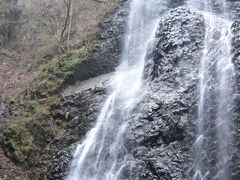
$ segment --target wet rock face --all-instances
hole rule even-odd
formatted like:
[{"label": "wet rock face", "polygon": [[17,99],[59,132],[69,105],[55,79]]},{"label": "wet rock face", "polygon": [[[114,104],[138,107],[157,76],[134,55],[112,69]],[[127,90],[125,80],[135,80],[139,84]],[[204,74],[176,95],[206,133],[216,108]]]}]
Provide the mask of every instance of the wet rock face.
[{"label": "wet rock face", "polygon": [[237,69],[238,76],[240,76],[240,21],[235,21],[232,26],[233,37],[232,41],[233,51],[233,61],[235,65],[236,71]]},{"label": "wet rock face", "polygon": [[[132,120],[129,126],[128,143],[131,147],[132,154],[136,163],[132,173],[134,179],[173,179],[171,178],[181,179],[184,177],[187,170],[189,160],[187,156],[189,153],[194,133],[194,125],[196,107],[197,93],[196,89],[198,68],[201,55],[201,49],[203,45],[204,33],[204,20],[199,14],[193,13],[183,8],[178,8],[171,11],[163,17],[156,35],[156,39],[153,52],[149,59],[145,69],[146,73],[152,76],[146,77],[146,81],[150,82],[148,90],[140,105],[135,110],[132,115]],[[103,102],[107,95],[104,88],[93,88],[77,94],[66,97],[60,111],[56,113],[54,117],[61,119],[62,115],[61,111],[69,111],[69,121],[65,135],[59,139],[54,140],[52,147],[56,147],[61,150],[53,157],[53,163],[48,167],[47,176],[48,179],[61,179],[66,176],[72,156],[73,150],[77,142],[82,139],[86,132],[92,127]]]},{"label": "wet rock face", "polygon": [[227,10],[230,17],[235,19],[239,19],[240,17],[240,1],[236,0],[230,0],[226,2],[227,6]]},{"label": "wet rock face", "polygon": [[133,167],[133,176],[137,179],[182,179],[188,176],[187,172],[188,162],[192,161],[187,157],[190,153],[194,137],[194,129],[196,120],[197,98],[198,71],[200,63],[205,32],[204,18],[199,14],[191,12],[184,8],[178,8],[171,11],[162,18],[156,36],[155,44],[152,57],[146,66],[146,72],[151,73],[149,88],[144,100],[141,104],[142,110],[140,114],[133,114],[134,118],[130,125],[129,139],[130,143],[134,145],[133,152],[137,165]]},{"label": "wet rock face", "polygon": [[[175,9],[171,9],[162,16],[156,36],[152,51],[150,51],[146,59],[145,74],[145,83],[147,91],[144,98],[132,113],[132,119],[129,125],[126,144],[131,151],[135,164],[132,168],[132,179],[147,179],[151,180],[156,179],[191,179],[191,163],[192,145],[195,138],[196,132],[198,93],[198,74],[204,41],[205,31],[205,26],[204,19],[200,14],[190,11],[186,8],[180,7]],[[61,113],[67,111],[69,120],[65,135],[55,140],[51,146],[56,149],[59,149],[59,153],[55,154],[46,174],[46,179],[62,179],[66,176],[74,150],[78,142],[80,142],[88,130],[93,126],[104,101],[107,97],[106,86],[83,90],[76,94],[65,97],[63,105],[54,117],[59,119],[66,114]],[[120,55],[123,30],[118,27],[124,27],[106,20],[102,26],[105,31],[98,37],[106,42],[97,49],[90,62],[86,62],[75,75],[77,79],[84,79],[104,73],[108,72],[113,70]],[[233,26],[233,41],[234,63],[240,77],[240,55],[239,50],[240,38],[240,24],[237,20]],[[239,157],[237,152],[232,164],[233,170],[232,174],[234,179],[239,179],[240,175]],[[118,15],[113,17],[115,21],[123,25],[123,19],[117,17],[122,17],[126,18],[126,12],[120,11]],[[171,7],[175,7],[183,4],[183,1],[174,1]],[[99,67],[99,72],[94,70]],[[239,107],[235,112],[240,112]],[[240,146],[237,142],[236,149]],[[237,4],[235,0],[232,5]]]},{"label": "wet rock face", "polygon": [[[43,172],[42,176],[48,179],[56,180],[59,179],[63,179],[66,177],[76,147],[80,142],[89,130],[94,126],[99,112],[109,93],[108,93],[107,89],[109,89],[109,80],[112,74],[107,74],[100,76],[81,82],[81,84],[78,88],[74,87],[68,87],[63,94],[63,104],[59,107],[52,107],[51,113],[53,118],[60,124],[67,119],[67,125],[65,128],[65,132],[60,136],[55,138],[49,147],[48,154],[52,154],[51,162],[47,168],[47,170]],[[57,152],[54,150],[58,150]]]},{"label": "wet rock face", "polygon": [[126,25],[129,8],[129,2],[122,1],[117,9],[112,13],[106,16],[105,19],[99,26],[101,30],[100,34],[97,37],[97,44],[92,54],[88,60],[83,62],[76,67],[73,76],[76,81],[81,80],[85,80],[89,78],[114,71],[115,67],[119,64],[120,57],[121,57],[123,37],[126,29]]},{"label": "wet rock face", "polygon": [[[98,114],[106,97],[106,85],[99,86],[99,84],[92,85],[86,85],[87,89],[82,90],[76,94],[65,96],[63,104],[60,108],[52,111],[52,115],[61,125],[61,120],[65,119],[67,112],[69,121],[65,133],[62,137],[57,137],[50,146],[49,149],[58,149],[59,151],[52,156],[52,160],[47,169],[42,175],[43,178],[56,180],[59,179],[63,179],[66,177],[73,155],[73,153],[77,145],[94,125]],[[129,11],[129,1],[121,1],[119,7],[116,11],[108,15],[100,25],[99,24],[101,31],[97,38],[97,45],[94,50],[88,61],[84,61],[78,66],[73,74],[75,81],[84,80],[114,71],[115,67],[118,65],[121,58],[123,36],[125,32],[128,13]],[[91,79],[89,82],[84,84],[90,84]]]},{"label": "wet rock face", "polygon": [[184,5],[184,0],[169,0],[168,5],[169,3],[169,8],[174,8]]},{"label": "wet rock face", "polygon": [[90,88],[82,91],[75,95],[71,95],[64,97],[64,102],[60,108],[52,112],[54,117],[59,123],[67,117],[68,123],[63,136],[57,137],[55,139],[52,143],[49,148],[51,153],[51,149],[57,149],[60,151],[52,156],[52,162],[49,166],[46,173],[42,174],[48,179],[52,179],[54,180],[59,179],[63,179],[67,174],[69,166],[70,165],[74,150],[76,146],[79,142],[85,135],[93,126],[97,117],[98,113],[101,109],[103,103],[107,95],[106,93],[106,89],[102,87],[96,87]]},{"label": "wet rock face", "polygon": [[[187,154],[189,154],[190,148],[194,134],[194,115],[196,110],[197,90],[197,76],[204,36],[204,20],[202,16],[183,8],[179,8],[171,10],[162,17],[156,36],[153,52],[149,52],[149,57],[146,61],[145,75],[146,85],[148,85],[147,92],[140,105],[134,110],[132,120],[129,126],[129,132],[127,136],[129,147],[136,162],[132,174],[133,179],[181,179],[186,175],[182,173],[187,171],[188,163]],[[64,113],[60,113],[67,110],[69,120],[65,135],[54,141],[50,148],[61,150],[53,156],[52,164],[48,167],[46,179],[62,179],[66,176],[76,144],[83,138],[86,133],[94,124],[102,104],[107,96],[105,86],[101,88],[97,87],[82,91],[79,93],[65,97],[63,105],[58,112],[53,115],[56,119],[61,119]]]},{"label": "wet rock face", "polygon": [[[198,67],[194,63],[198,57],[197,54],[199,50],[199,46],[203,46],[203,39],[205,31],[204,24],[204,18],[199,15],[183,8],[179,8],[174,10],[170,11],[169,15],[163,18],[164,20],[160,23],[156,37],[156,42],[155,49],[153,52],[153,60],[154,64],[150,66],[154,68],[151,70],[152,80],[160,76],[164,76],[171,81],[174,77],[169,76],[169,73],[176,72],[171,75],[180,77],[179,78],[187,74],[186,78],[196,78],[189,75],[194,71],[198,71]],[[176,87],[177,86],[177,82],[175,82]],[[178,84],[181,84],[179,80]]]},{"label": "wet rock face", "polygon": [[[239,124],[240,122],[239,116],[240,110],[240,86],[240,21],[235,21],[232,26],[232,31],[233,35],[232,42],[233,61],[237,75],[236,76],[236,93],[237,94],[233,95],[234,101],[236,106],[234,108],[234,115],[235,113],[238,117],[236,120],[235,124]],[[235,152],[233,158],[232,156],[232,161],[230,165],[229,165],[231,169],[232,179],[240,179],[240,158],[239,153],[240,155],[240,148],[239,150],[240,144],[239,140],[240,138],[240,133],[238,128],[240,128],[237,126],[233,128],[235,132],[234,135],[235,135],[234,150]]]}]

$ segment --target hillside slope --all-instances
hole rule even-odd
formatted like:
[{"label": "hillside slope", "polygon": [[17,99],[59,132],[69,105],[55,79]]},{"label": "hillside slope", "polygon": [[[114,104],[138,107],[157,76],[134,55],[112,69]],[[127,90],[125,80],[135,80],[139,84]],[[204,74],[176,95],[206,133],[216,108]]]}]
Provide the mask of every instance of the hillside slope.
[{"label": "hillside slope", "polygon": [[[0,26],[0,47],[0,89],[0,101],[4,102],[5,106],[3,114],[0,118],[0,137],[1,162],[3,166],[0,167],[0,178],[11,180],[15,178],[22,179],[28,179],[28,176],[20,170],[22,168],[30,175],[31,179],[41,179],[46,172],[47,168],[54,159],[51,158],[57,150],[56,148],[49,152],[49,147],[53,141],[64,133],[65,122],[59,123],[53,119],[54,108],[62,102],[60,93],[70,84],[75,84],[79,79],[79,73],[84,71],[88,68],[94,67],[96,71],[84,76],[86,78],[92,76],[97,73],[109,72],[113,70],[117,63],[118,58],[114,55],[113,65],[108,65],[107,56],[111,50],[108,43],[102,43],[107,39],[120,45],[121,40],[110,35],[107,28],[111,26],[113,14],[110,12],[116,12],[116,8],[121,1],[110,0],[102,1],[86,1],[82,0],[74,1],[79,6],[74,7],[75,15],[73,18],[70,40],[70,52],[65,52],[62,58],[63,64],[59,67],[56,57],[56,49],[57,43],[52,32],[49,31],[47,22],[38,22],[36,16],[41,15],[37,5],[38,1],[33,1],[29,4],[19,0],[20,1],[2,1],[0,5],[0,11],[1,17],[8,18],[8,21],[13,23],[12,29],[12,35],[8,37],[8,41],[3,40],[6,35],[6,30],[4,30],[4,26]],[[18,16],[13,22],[11,13],[7,12],[3,7],[3,3],[7,8],[17,10]],[[116,30],[123,31],[123,27],[119,29],[121,22],[116,25]],[[102,53],[102,62],[97,60]],[[112,47],[115,51],[120,52],[118,48]],[[11,158],[14,162],[8,159],[5,155]],[[67,35],[66,33],[64,44],[65,45]],[[3,154],[1,148],[5,149]],[[56,116],[60,115],[56,111]]]},{"label": "hillside slope", "polygon": [[[52,26],[63,26],[62,24],[66,15],[66,6],[60,1],[45,1],[50,5],[46,6],[41,5],[41,1],[36,0],[28,2],[19,0],[9,1],[5,0],[0,2],[0,71],[0,82],[2,85],[0,88],[0,99],[16,98],[34,78],[38,75],[40,70],[56,55],[57,42],[53,31],[50,24],[55,22],[47,18],[44,11],[46,11],[55,18],[62,18]],[[117,7],[117,0],[96,1],[92,0],[87,1],[83,0],[74,0],[73,9],[72,27],[70,33],[70,49],[73,49],[80,41],[85,40],[85,38],[95,34],[99,31],[98,25],[102,20],[105,15]],[[65,35],[64,47],[66,44],[67,32]],[[60,15],[56,14],[59,10]]]}]

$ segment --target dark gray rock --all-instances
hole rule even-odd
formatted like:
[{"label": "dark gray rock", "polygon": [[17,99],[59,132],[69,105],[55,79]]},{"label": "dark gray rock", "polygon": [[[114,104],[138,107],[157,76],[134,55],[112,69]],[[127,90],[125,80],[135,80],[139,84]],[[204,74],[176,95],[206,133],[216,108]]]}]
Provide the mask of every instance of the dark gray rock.
[{"label": "dark gray rock", "polygon": [[73,75],[75,80],[85,80],[89,78],[114,71],[115,67],[119,64],[120,59],[122,50],[123,37],[126,27],[126,23],[129,10],[129,1],[127,2],[122,2],[116,10],[110,14],[106,16],[104,21],[99,25],[101,30],[100,34],[97,37],[98,44],[95,48],[92,54],[88,60],[83,62],[76,67]]},{"label": "dark gray rock", "polygon": [[214,0],[212,0],[211,2],[211,4],[212,2],[211,7],[214,13],[218,13],[220,17],[221,15],[222,14],[229,16],[229,18],[234,19],[239,19],[240,17],[240,4],[239,0],[229,0],[225,1],[225,6],[226,7],[222,6],[222,3],[224,3],[224,1]]},{"label": "dark gray rock", "polygon": [[[154,46],[153,53],[149,52],[149,56],[146,60],[145,75],[146,84],[148,87],[148,91],[142,101],[141,106],[137,106],[132,115],[132,120],[129,126],[129,131],[127,135],[127,145],[131,151],[136,163],[133,169],[133,179],[180,179],[184,177],[188,166],[188,156],[194,134],[194,116],[196,109],[197,91],[197,76],[204,36],[204,21],[203,17],[184,8],[177,8],[170,11],[163,16],[158,29]],[[67,114],[63,112],[68,112],[69,119],[67,126],[65,135],[55,139],[50,148],[61,150],[53,157],[52,164],[48,167],[46,179],[62,179],[66,176],[75,145],[83,138],[86,133],[93,125],[104,101],[107,95],[106,89],[106,85],[91,88],[82,88],[75,94],[64,97],[64,104],[53,115],[61,121],[61,117]],[[83,85],[85,87],[90,86]]]},{"label": "dark gray rock", "polygon": [[228,0],[227,3],[227,11],[230,17],[230,18],[239,19],[240,17],[240,2],[237,0]]},{"label": "dark gray rock", "polygon": [[51,149],[59,149],[58,153],[53,155],[51,162],[47,169],[47,173],[43,173],[47,179],[63,179],[67,174],[72,158],[72,156],[77,144],[81,141],[89,129],[93,127],[98,114],[104,102],[108,95],[107,89],[110,89],[109,84],[109,80],[112,75],[110,74],[105,74],[82,82],[78,88],[74,87],[70,87],[63,92],[63,104],[59,107],[52,107],[51,111],[53,116],[55,120],[59,121],[60,125],[67,117],[68,122],[65,131],[64,135],[60,135],[54,139],[49,148],[49,152],[51,152]]},{"label": "dark gray rock", "polygon": [[[62,106],[58,109],[56,114],[59,114],[59,116],[53,115],[56,119],[56,120],[62,121],[62,117],[63,115],[65,120],[67,115],[68,122],[65,131],[64,135],[59,135],[61,136],[55,138],[49,147],[49,152],[51,152],[51,149],[58,149],[59,151],[58,153],[53,155],[51,162],[52,162],[49,166],[47,170],[46,177],[48,179],[62,179],[65,177],[69,167],[76,144],[82,139],[90,128],[92,128],[97,117],[98,113],[101,109],[103,103],[107,95],[106,90],[98,87],[94,87],[96,88],[84,90],[75,95],[71,95],[63,97],[64,98]],[[55,111],[52,112],[55,113]]]},{"label": "dark gray rock", "polygon": [[[156,36],[155,42],[146,59],[144,78],[147,91],[140,105],[133,110],[131,122],[129,124],[129,128],[126,145],[129,149],[135,162],[132,168],[132,179],[153,180],[188,179],[192,179],[193,168],[191,169],[193,161],[192,157],[193,145],[196,134],[196,124],[198,105],[198,74],[204,41],[205,29],[204,18],[200,14],[192,12],[186,8],[180,7],[181,8],[171,9],[163,15]],[[76,144],[80,142],[88,130],[94,125],[96,118],[107,95],[107,85],[91,87],[83,85],[76,94],[64,97],[64,103],[57,111],[53,111],[53,116],[61,122],[62,117],[68,116],[69,120],[64,136],[56,138],[50,147],[58,148],[60,152],[53,156],[52,162],[49,166],[46,175],[46,179],[62,179],[66,176]],[[113,17],[116,24],[106,20],[102,26],[104,30],[98,38],[104,42],[90,59],[90,61],[81,66],[75,74],[75,78],[81,80],[109,72],[114,70],[120,57],[123,29],[127,13],[121,10]],[[234,55],[233,59],[239,78],[240,74],[240,22],[236,21],[233,25],[233,51]],[[235,154],[229,166],[232,171],[232,179],[240,179],[240,131],[236,131]],[[240,91],[238,82],[236,98],[236,105],[234,112],[239,115],[240,109]],[[227,4],[229,10],[235,11],[238,1],[228,1]],[[183,4],[185,1],[175,1],[168,7],[176,7]],[[221,11],[216,4],[215,11]],[[234,17],[239,16],[236,10]],[[127,9],[127,4],[123,6]],[[99,67],[99,71],[94,70]]]},{"label": "dark gray rock", "polygon": [[137,165],[133,167],[133,179],[182,179],[188,176],[187,171],[188,163],[192,161],[187,157],[191,152],[191,147],[194,138],[195,124],[195,114],[197,106],[197,97],[198,71],[200,63],[205,32],[204,18],[199,14],[191,12],[183,7],[172,10],[163,17],[158,29],[157,33],[152,57],[146,65],[146,75],[150,72],[151,76],[145,79],[151,79],[148,92],[141,103],[142,108],[141,113],[132,115],[136,118],[130,122],[129,140],[133,147],[133,154]]},{"label": "dark gray rock", "polygon": [[235,67],[237,71],[238,75],[240,75],[240,21],[235,21],[232,26],[233,37],[232,41],[233,51],[233,62],[235,65]]},{"label": "dark gray rock", "polygon": [[[233,108],[233,113],[236,118],[235,119],[235,124],[239,124],[240,122],[239,116],[240,112],[240,21],[235,21],[232,26],[232,31],[233,35],[232,42],[233,61],[236,71],[237,75],[236,76],[236,83],[235,90],[236,94],[233,95],[234,102],[235,106],[231,108]],[[239,138],[240,140],[240,133],[239,128],[238,126],[234,126],[232,127],[232,131],[234,134],[235,140],[233,144],[234,144],[234,154],[230,163],[229,166],[231,170],[232,179],[240,179],[240,143]],[[233,3],[237,3],[239,2],[235,2]]]},{"label": "dark gray rock", "polygon": [[169,8],[174,8],[184,5],[185,1],[186,0],[169,0],[168,5]]}]

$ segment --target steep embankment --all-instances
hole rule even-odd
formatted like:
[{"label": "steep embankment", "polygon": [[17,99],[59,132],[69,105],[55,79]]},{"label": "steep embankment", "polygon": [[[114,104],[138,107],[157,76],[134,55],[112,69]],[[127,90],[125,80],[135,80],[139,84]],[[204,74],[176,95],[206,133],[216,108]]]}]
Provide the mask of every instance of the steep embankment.
[{"label": "steep embankment", "polygon": [[17,167],[14,163],[15,162],[13,162],[5,156],[3,151],[1,149],[0,152],[0,163],[1,161],[0,168],[0,178],[3,179],[15,179],[28,180],[30,179],[27,174],[23,172],[21,168]]},{"label": "steep embankment", "polygon": [[[192,11],[185,7],[175,8],[183,3],[181,3],[175,5],[169,3],[163,12],[156,36],[153,52],[149,53],[146,59],[145,74],[145,80],[148,91],[143,99],[133,111],[131,115],[132,120],[128,126],[129,130],[126,136],[127,140],[126,145],[130,150],[130,156],[134,158],[134,165],[132,168],[132,179],[190,179],[194,175],[193,162],[193,146],[196,135],[196,123],[198,107],[199,75],[200,64],[203,52],[205,32],[205,21],[202,14]],[[87,85],[88,89],[82,89],[79,85],[80,91],[75,91],[74,95],[65,96],[63,106],[60,108],[69,115],[70,121],[67,127],[65,137],[62,139],[67,139],[69,144],[57,154],[58,159],[49,170],[53,176],[58,177],[63,175],[67,165],[72,156],[72,151],[76,146],[75,142],[81,141],[84,134],[88,129],[93,126],[93,120],[96,120],[99,108],[109,92],[106,91],[107,85],[97,85],[94,87]],[[231,168],[231,176],[235,179],[239,179],[239,173],[238,142],[234,142],[236,150],[230,164]],[[234,61],[238,65],[238,22],[235,22],[233,30],[234,30]],[[237,6],[237,2],[227,2],[228,11],[234,11],[231,6]],[[234,110],[239,114],[238,104],[235,104]],[[92,104],[89,109],[85,109],[89,104]],[[240,101],[237,96],[236,102]],[[128,176],[128,171],[126,170],[126,176]],[[215,10],[218,11],[218,5]],[[92,81],[101,81],[97,79]],[[234,17],[238,17],[237,13]],[[100,106],[96,104],[100,102]]]},{"label": "steep embankment", "polygon": [[[68,172],[73,151],[89,129],[94,125],[98,114],[108,94],[110,72],[114,70],[121,56],[123,36],[128,10],[128,2],[122,2],[119,8],[111,14],[107,15],[100,26],[101,30],[97,36],[90,36],[79,43],[71,54],[64,56],[64,63],[62,67],[58,67],[55,59],[44,68],[39,75],[27,88],[19,100],[10,102],[9,107],[8,121],[1,142],[5,154],[26,170],[32,178],[63,179]],[[132,168],[134,179],[180,179],[193,177],[194,172],[190,170],[193,164],[192,154],[194,141],[196,134],[197,104],[198,100],[199,68],[204,44],[205,28],[205,22],[202,14],[191,11],[183,4],[187,1],[176,1],[172,0],[166,2],[161,13],[161,18],[152,52],[147,55],[144,73],[147,91],[143,99],[131,114],[132,120],[128,127],[129,131],[126,135],[128,148],[131,149],[130,153],[134,160],[135,164]],[[237,20],[233,26],[233,49],[235,66],[239,77],[239,24]],[[239,141],[234,142],[235,151],[231,164],[231,174],[234,179],[239,179],[240,175],[239,158]],[[236,1],[228,1],[226,6],[232,17],[239,18],[239,11],[240,3]],[[239,114],[239,98],[236,94],[235,113]],[[235,133],[238,138],[239,133]]]},{"label": "steep embankment", "polygon": [[[63,1],[53,0],[40,1],[38,0],[27,1],[17,0],[12,1],[4,0],[0,2],[0,85],[0,100],[16,98],[39,73],[39,71],[47,65],[57,53],[57,47],[58,43],[55,37],[60,35],[55,33],[55,31],[61,31],[66,15],[66,7]],[[78,1],[73,1],[73,9],[72,7],[73,16],[71,24],[70,39],[70,49],[74,49],[78,45],[80,41],[89,41],[99,30],[98,24],[103,20],[104,15],[112,11],[118,5],[118,0],[94,1],[76,0]],[[68,31],[67,29],[63,45],[66,46]]]},{"label": "steep embankment", "polygon": [[[94,76],[113,71],[117,64],[121,50],[122,35],[124,30],[125,16],[127,11],[115,10],[117,4],[122,2],[118,1],[94,2],[83,3],[84,7],[78,18],[76,23],[81,24],[79,33],[83,33],[78,37],[75,33],[73,41],[72,50],[69,54],[63,56],[63,65],[59,66],[56,58],[50,59],[48,64],[38,73],[35,68],[37,76],[28,76],[34,72],[26,73],[25,71],[26,65],[22,59],[16,60],[16,56],[3,49],[5,53],[1,53],[3,62],[2,64],[4,72],[8,70],[9,74],[5,73],[1,83],[11,82],[11,78],[19,77],[18,70],[24,70],[21,74],[24,79],[30,78],[26,81],[28,82],[34,77],[34,80],[26,87],[25,81],[18,80],[22,87],[19,87],[17,81],[14,86],[4,86],[1,93],[2,97],[12,97],[12,92],[16,98],[19,92],[25,91],[16,99],[11,99],[4,110],[4,117],[1,121],[0,130],[1,128],[0,138],[1,146],[4,150],[5,154],[13,160],[18,165],[27,171],[31,178],[44,178],[48,167],[55,161],[57,153],[62,146],[57,147],[53,144],[65,134],[67,124],[69,118],[65,111],[60,110],[63,100],[60,94],[67,85],[74,84],[79,80],[83,80]],[[19,67],[6,68],[13,60]],[[11,167],[10,161],[5,161],[6,168],[9,163],[9,169],[20,169]],[[10,88],[9,96],[5,95],[7,88]],[[9,172],[5,178],[12,179]],[[4,168],[0,170],[5,175]],[[15,75],[10,72],[15,71]]]}]

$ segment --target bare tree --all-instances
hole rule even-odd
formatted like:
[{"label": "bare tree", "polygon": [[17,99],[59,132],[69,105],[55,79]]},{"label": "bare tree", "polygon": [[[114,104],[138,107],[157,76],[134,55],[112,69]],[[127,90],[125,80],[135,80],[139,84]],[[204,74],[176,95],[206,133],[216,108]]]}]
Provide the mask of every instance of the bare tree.
[{"label": "bare tree", "polygon": [[73,9],[72,4],[74,3],[70,3],[70,15],[69,19],[70,17],[68,29],[67,44],[67,50],[69,54],[70,51],[70,37],[72,25],[73,13]]},{"label": "bare tree", "polygon": [[[68,24],[70,24],[69,22],[71,9],[72,5],[72,0],[64,0],[65,6],[66,4],[67,11],[63,27],[61,31],[60,37],[58,42],[59,46],[58,51],[58,59],[59,63],[60,63],[62,55],[63,40],[64,34],[67,28]],[[71,23],[71,20],[70,21]]]},{"label": "bare tree", "polygon": [[71,51],[70,50],[70,34],[71,30],[73,13],[72,9],[72,5],[73,1],[71,0],[63,0],[62,2],[58,1],[57,2],[59,6],[56,6],[56,4],[47,2],[46,0],[41,0],[41,7],[44,19],[42,20],[43,22],[46,18],[49,23],[49,26],[56,40],[58,46],[57,50],[57,54],[59,65],[61,65],[62,61],[62,56],[64,52],[66,52],[64,45],[64,38],[67,32],[67,52]]},{"label": "bare tree", "polygon": [[12,35],[12,32],[19,16],[20,12],[17,8],[16,6],[17,0],[3,0],[1,1],[0,2],[0,35],[1,37],[2,35],[2,41],[0,37],[0,44],[2,44],[4,46],[8,46],[10,40]]}]

